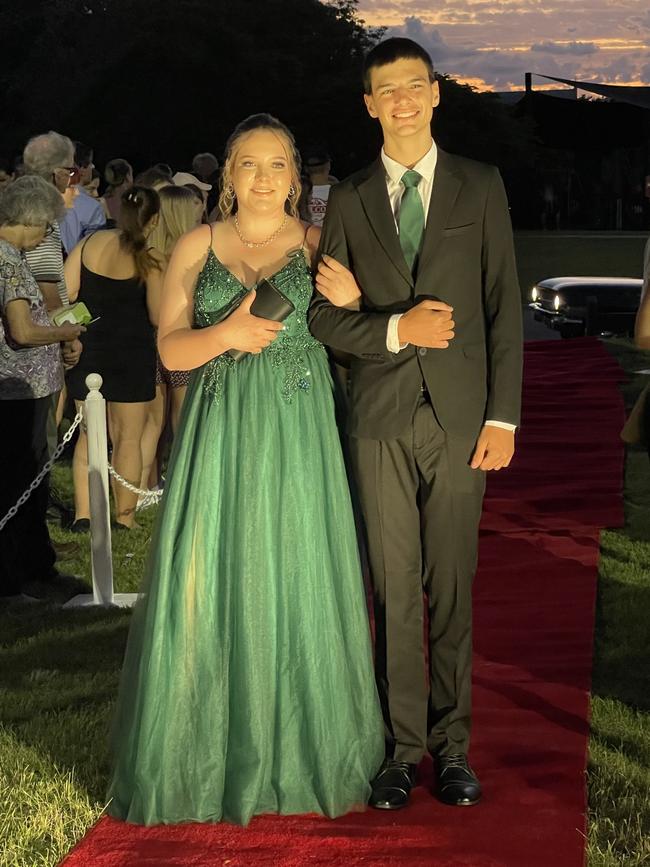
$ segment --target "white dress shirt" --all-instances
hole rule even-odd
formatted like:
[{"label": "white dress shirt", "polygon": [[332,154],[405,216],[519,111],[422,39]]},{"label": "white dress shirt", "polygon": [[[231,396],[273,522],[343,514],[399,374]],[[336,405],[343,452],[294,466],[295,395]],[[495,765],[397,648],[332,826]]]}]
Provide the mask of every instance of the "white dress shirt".
[{"label": "white dress shirt", "polygon": [[[399,234],[399,225],[398,221],[400,205],[405,188],[400,179],[409,168],[403,165],[388,156],[382,147],[381,158],[386,174],[386,183],[390,203],[395,222],[396,229]],[[430,150],[411,168],[422,176],[417,188],[422,201],[424,212],[425,228],[430,203],[437,160],[437,146],[432,139]],[[386,345],[389,351],[395,354],[407,347],[409,344],[400,344],[398,336],[398,324],[402,314],[393,314],[389,320]],[[517,428],[514,424],[492,420],[487,420],[485,424],[513,431]]]}]

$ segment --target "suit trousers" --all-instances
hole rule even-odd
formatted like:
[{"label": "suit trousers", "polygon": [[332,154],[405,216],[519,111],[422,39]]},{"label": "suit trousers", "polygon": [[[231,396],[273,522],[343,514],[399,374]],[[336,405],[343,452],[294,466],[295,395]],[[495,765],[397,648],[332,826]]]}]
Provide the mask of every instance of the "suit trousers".
[{"label": "suit trousers", "polygon": [[[376,678],[386,726],[387,754],[398,760],[417,764],[427,749],[434,755],[466,753],[469,745],[471,709],[472,584],[477,562],[478,532],[486,474],[469,466],[476,439],[451,437],[440,426],[427,396],[423,394],[409,427],[397,438],[385,441],[351,437],[351,451],[365,525],[374,598]],[[428,636],[424,636],[426,603],[428,610]],[[425,642],[428,637],[428,672]]]}]

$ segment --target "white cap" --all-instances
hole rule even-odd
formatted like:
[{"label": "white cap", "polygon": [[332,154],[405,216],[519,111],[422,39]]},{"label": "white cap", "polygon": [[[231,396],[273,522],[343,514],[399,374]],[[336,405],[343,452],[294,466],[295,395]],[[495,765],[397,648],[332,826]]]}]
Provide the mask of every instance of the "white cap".
[{"label": "white cap", "polygon": [[174,184],[178,186],[184,186],[188,184],[192,184],[196,186],[201,190],[208,191],[212,189],[212,185],[202,182],[193,174],[186,172],[177,172],[172,179]]}]

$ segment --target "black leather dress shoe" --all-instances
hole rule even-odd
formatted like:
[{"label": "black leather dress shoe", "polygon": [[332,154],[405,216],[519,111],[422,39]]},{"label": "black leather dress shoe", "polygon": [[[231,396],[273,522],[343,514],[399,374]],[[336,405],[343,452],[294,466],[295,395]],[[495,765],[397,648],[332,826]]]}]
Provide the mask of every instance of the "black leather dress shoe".
[{"label": "black leather dress shoe", "polygon": [[400,809],[408,804],[410,793],[415,781],[415,765],[390,759],[386,759],[377,775],[371,782],[372,792],[368,803],[376,809],[391,810]]},{"label": "black leather dress shoe", "polygon": [[481,786],[476,776],[469,765],[466,756],[461,754],[438,756],[435,761],[437,776],[437,795],[443,803],[456,806],[469,806],[477,804],[481,798]]},{"label": "black leather dress shoe", "polygon": [[61,496],[55,488],[50,485],[46,516],[48,521],[54,522],[58,522],[60,526],[64,528],[69,526],[74,517],[74,511],[69,508],[63,501]]}]

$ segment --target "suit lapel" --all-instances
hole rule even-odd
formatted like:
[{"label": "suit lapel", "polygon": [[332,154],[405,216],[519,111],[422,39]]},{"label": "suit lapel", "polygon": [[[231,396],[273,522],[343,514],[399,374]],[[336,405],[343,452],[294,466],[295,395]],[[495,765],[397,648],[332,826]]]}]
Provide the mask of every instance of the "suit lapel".
[{"label": "suit lapel", "polygon": [[442,234],[455,203],[463,182],[463,173],[455,167],[453,157],[438,148],[438,155],[424,237],[418,267],[418,278],[416,282],[420,282],[434,257],[435,251],[442,237]]},{"label": "suit lapel", "polygon": [[370,166],[367,176],[358,184],[357,189],[369,223],[382,246],[398,271],[402,276],[409,286],[413,287],[413,278],[406,262],[400,245],[393,215],[388,195],[383,164],[379,158],[375,163]]}]

